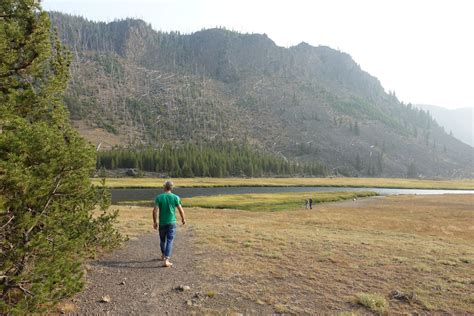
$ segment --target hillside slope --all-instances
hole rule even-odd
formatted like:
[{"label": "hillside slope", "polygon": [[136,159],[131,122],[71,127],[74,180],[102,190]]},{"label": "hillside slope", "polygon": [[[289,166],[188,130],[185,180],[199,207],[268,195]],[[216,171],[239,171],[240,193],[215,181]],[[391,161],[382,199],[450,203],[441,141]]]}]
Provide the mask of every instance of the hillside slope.
[{"label": "hillside slope", "polygon": [[58,28],[62,41],[69,46],[75,57],[72,67],[72,78],[65,101],[77,126],[83,135],[105,147],[115,144],[130,145],[146,144],[157,146],[165,142],[213,141],[219,139],[253,144],[257,148],[299,161],[322,161],[337,174],[378,176],[421,176],[474,177],[473,149],[449,135],[425,112],[400,103],[395,95],[386,93],[378,80],[362,70],[349,55],[326,47],[313,47],[305,43],[289,48],[279,47],[264,34],[242,34],[222,29],[203,30],[189,35],[157,32],[143,21],[130,19],[108,23],[96,23],[77,17],[51,12],[52,23]]},{"label": "hillside slope", "polygon": [[432,116],[448,133],[452,132],[453,136],[474,148],[474,108],[447,109],[442,107],[431,105],[420,105],[415,106],[426,111],[429,111]]}]

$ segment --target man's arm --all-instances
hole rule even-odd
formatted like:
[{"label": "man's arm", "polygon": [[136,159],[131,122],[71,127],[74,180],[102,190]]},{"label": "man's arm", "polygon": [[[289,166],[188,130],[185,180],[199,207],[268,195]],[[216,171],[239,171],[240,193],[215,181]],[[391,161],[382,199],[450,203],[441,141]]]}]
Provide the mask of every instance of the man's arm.
[{"label": "man's arm", "polygon": [[185,218],[184,210],[183,209],[181,205],[179,205],[177,206],[182,222],[183,226],[186,223]]},{"label": "man's arm", "polygon": [[157,223],[157,208],[155,204],[155,208],[154,206],[152,213],[153,221],[153,228],[156,230],[158,226]]}]

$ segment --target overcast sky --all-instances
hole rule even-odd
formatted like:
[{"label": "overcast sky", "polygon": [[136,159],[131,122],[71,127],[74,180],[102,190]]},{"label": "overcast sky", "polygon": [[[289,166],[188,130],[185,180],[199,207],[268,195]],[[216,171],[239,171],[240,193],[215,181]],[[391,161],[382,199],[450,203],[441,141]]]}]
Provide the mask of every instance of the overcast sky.
[{"label": "overcast sky", "polygon": [[153,29],[189,33],[205,28],[220,26],[240,32],[265,33],[280,46],[289,47],[304,41],[314,46],[325,45],[349,53],[362,68],[379,79],[386,90],[394,90],[401,101],[436,105],[448,108],[474,107],[474,0],[313,0],[170,0],[42,0],[45,10],[54,10],[83,16],[91,20],[110,21],[119,18],[131,17],[140,18],[152,24]]}]

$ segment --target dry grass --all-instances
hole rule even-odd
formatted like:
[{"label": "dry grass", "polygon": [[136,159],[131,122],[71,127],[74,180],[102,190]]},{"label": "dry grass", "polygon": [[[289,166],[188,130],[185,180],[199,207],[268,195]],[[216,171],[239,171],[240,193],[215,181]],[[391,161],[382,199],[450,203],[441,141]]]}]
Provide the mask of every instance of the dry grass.
[{"label": "dry grass", "polygon": [[386,299],[382,296],[377,294],[365,293],[358,293],[356,296],[356,303],[360,304],[360,305],[364,306],[378,314],[382,315],[387,313],[388,311],[388,303]]},{"label": "dry grass", "polygon": [[[270,305],[274,311],[301,314],[318,312],[323,313],[367,313],[368,309],[354,302],[354,297],[359,293],[377,293],[387,299],[393,290],[412,294],[413,300],[407,301],[391,299],[387,308],[390,313],[404,313],[423,310],[430,313],[441,312],[464,314],[474,313],[473,297],[474,287],[474,226],[473,215],[474,195],[444,195],[440,196],[398,196],[316,205],[312,211],[300,210],[273,212],[253,212],[234,210],[218,210],[198,208],[186,208],[189,227],[196,233],[198,249],[193,249],[200,258],[200,267],[213,283],[208,286],[218,292],[229,293],[262,304]],[[151,229],[151,208],[136,208],[123,206],[120,221],[121,229],[137,234]]]},{"label": "dry grass", "polygon": [[[178,187],[217,187],[240,186],[323,186],[346,187],[374,187],[397,188],[441,189],[474,189],[474,179],[456,180],[427,180],[405,179],[383,178],[177,178],[173,180]],[[162,187],[163,183],[166,179],[162,178],[107,178],[106,185],[111,188],[128,187],[147,188]],[[95,178],[91,181],[98,186],[100,183],[100,179]]]},{"label": "dry grass", "polygon": [[129,206],[119,205],[114,205],[110,208],[119,210],[119,215],[116,227],[123,234],[133,239],[142,234],[152,232],[154,231],[153,227],[152,216],[152,207]]}]

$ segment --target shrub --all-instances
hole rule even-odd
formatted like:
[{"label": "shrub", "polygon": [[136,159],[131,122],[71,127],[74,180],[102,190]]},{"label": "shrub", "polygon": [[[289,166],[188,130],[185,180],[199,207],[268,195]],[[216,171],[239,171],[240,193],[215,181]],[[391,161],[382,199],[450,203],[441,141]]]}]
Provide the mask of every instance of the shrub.
[{"label": "shrub", "polygon": [[386,314],[388,311],[388,303],[384,297],[377,294],[361,293],[360,293],[356,295],[356,302],[361,305],[366,307],[371,310],[379,314]]}]

